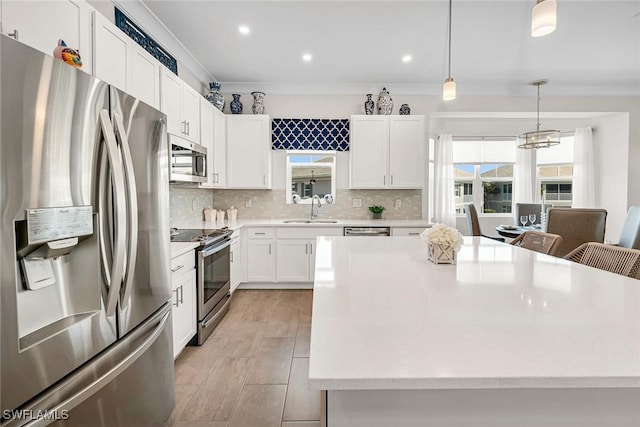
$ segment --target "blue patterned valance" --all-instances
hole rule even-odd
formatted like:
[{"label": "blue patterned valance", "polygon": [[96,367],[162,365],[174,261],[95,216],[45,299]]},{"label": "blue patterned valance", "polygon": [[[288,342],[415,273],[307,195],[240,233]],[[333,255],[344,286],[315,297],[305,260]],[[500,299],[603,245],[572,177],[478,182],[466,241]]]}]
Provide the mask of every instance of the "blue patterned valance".
[{"label": "blue patterned valance", "polygon": [[272,149],[301,150],[324,150],[349,151],[349,119],[272,119]]},{"label": "blue patterned valance", "polygon": [[175,74],[178,75],[177,62],[170,54],[149,36],[136,24],[132,21],[122,12],[115,6],[115,20],[116,26],[142,47],[161,63]]}]

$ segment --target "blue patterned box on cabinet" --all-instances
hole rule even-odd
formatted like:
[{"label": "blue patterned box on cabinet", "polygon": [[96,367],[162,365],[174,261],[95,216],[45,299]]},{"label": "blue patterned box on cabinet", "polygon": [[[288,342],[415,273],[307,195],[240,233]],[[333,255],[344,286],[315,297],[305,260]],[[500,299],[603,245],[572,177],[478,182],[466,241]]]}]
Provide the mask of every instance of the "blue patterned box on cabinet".
[{"label": "blue patterned box on cabinet", "polygon": [[272,119],[272,149],[301,150],[324,150],[349,151],[349,119]]}]

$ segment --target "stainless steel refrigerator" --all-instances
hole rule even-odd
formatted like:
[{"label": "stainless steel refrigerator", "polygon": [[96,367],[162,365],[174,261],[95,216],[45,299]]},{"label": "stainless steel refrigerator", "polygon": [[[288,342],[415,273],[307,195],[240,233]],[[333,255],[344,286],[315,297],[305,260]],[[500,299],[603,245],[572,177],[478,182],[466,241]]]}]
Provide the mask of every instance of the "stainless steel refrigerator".
[{"label": "stainless steel refrigerator", "polygon": [[95,78],[5,36],[0,36],[0,169],[1,387],[2,426],[15,425],[143,426],[162,425],[174,406],[174,379],[171,330],[168,183],[168,157],[164,114]]}]

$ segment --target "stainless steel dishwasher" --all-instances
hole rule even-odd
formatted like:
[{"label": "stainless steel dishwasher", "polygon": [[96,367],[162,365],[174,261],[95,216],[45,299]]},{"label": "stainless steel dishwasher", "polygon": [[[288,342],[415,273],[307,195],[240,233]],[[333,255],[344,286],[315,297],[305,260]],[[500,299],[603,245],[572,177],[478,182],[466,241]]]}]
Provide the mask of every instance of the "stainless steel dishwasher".
[{"label": "stainless steel dishwasher", "polygon": [[377,236],[375,237],[384,236],[390,236],[390,227],[344,227],[344,236]]}]

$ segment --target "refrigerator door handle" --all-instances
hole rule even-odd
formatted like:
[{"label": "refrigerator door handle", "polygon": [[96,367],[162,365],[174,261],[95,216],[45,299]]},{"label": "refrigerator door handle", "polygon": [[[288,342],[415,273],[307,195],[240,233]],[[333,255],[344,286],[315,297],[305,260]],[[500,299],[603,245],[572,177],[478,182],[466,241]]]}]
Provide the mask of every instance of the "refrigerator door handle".
[{"label": "refrigerator door handle", "polygon": [[128,248],[124,277],[124,283],[121,295],[121,308],[126,308],[128,304],[134,277],[135,267],[137,258],[138,238],[138,209],[135,177],[132,158],[125,128],[120,115],[114,113],[115,131],[115,135],[119,140],[124,166],[126,183],[127,207]]},{"label": "refrigerator door handle", "polygon": [[[107,109],[100,110],[100,122],[107,152],[112,177],[113,195],[114,200],[115,228],[114,249],[113,260],[110,273],[105,275],[108,288],[106,295],[106,312],[107,316],[113,316],[115,312],[125,267],[124,264],[126,252],[126,221],[125,210],[121,208],[125,205],[125,188],[122,163],[111,121]],[[105,216],[107,212],[100,212],[100,216]],[[104,250],[104,243],[101,243],[101,250]],[[108,236],[102,236],[103,240]],[[106,186],[101,185],[101,188]]]},{"label": "refrigerator door handle", "polygon": [[[129,353],[98,378],[90,383],[85,385],[81,389],[73,391],[70,396],[59,402],[52,405],[47,409],[47,413],[55,413],[59,414],[63,411],[70,411],[77,406],[107,385],[140,358],[155,342],[162,333],[170,317],[171,311],[168,306],[163,310],[166,311],[159,322],[155,327],[151,324],[146,326],[144,331],[140,331],[135,335],[135,339],[139,338],[144,334],[149,334],[140,345]],[[23,426],[34,427],[45,426],[51,422],[46,416],[28,423]],[[31,410],[35,412],[39,411],[43,405],[45,405],[48,399],[55,398],[55,396],[45,396],[41,401],[35,402]],[[75,382],[82,380],[82,372],[74,377],[71,377],[62,388],[73,387]],[[53,395],[57,391],[66,395],[62,389],[52,391]],[[109,358],[109,354],[105,354],[105,359]],[[13,426],[10,422],[7,427]],[[150,332],[150,328],[155,328]]]}]

